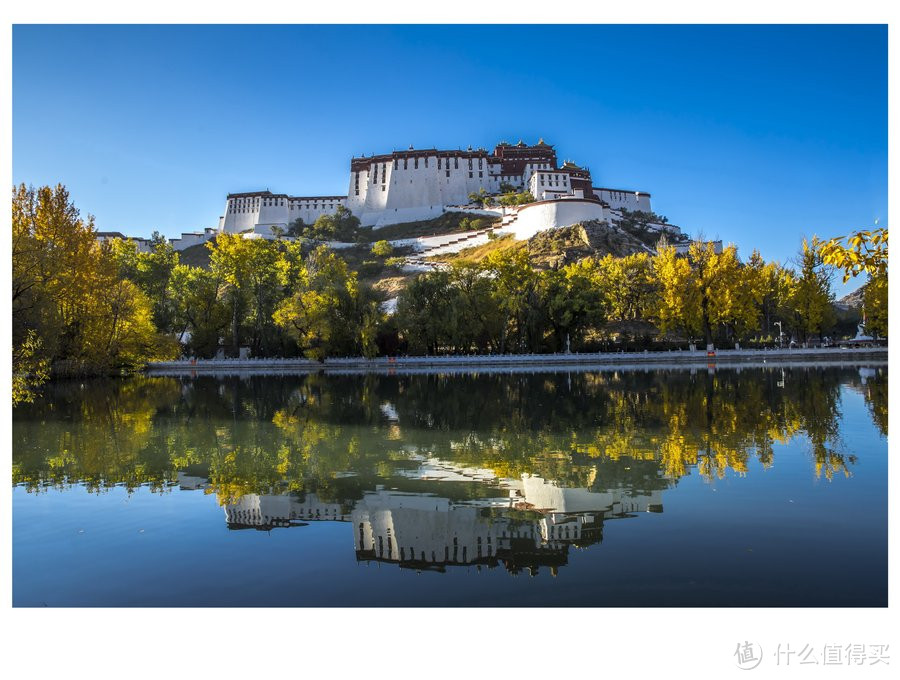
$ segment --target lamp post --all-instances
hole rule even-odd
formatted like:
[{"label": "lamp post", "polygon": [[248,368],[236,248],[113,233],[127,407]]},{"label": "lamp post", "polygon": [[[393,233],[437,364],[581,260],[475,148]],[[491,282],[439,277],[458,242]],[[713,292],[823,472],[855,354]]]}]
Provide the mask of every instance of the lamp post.
[{"label": "lamp post", "polygon": [[782,336],[783,338],[782,322],[778,321],[777,321],[773,324],[779,326],[779,348],[782,348]]}]

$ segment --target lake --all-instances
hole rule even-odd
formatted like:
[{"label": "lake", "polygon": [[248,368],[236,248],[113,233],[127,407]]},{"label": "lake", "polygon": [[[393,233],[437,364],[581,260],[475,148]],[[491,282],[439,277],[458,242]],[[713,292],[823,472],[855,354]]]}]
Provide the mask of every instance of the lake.
[{"label": "lake", "polygon": [[147,377],[58,382],[47,385],[37,402],[13,410],[13,605],[27,606],[887,606],[888,395],[887,363],[858,366],[472,374]]}]

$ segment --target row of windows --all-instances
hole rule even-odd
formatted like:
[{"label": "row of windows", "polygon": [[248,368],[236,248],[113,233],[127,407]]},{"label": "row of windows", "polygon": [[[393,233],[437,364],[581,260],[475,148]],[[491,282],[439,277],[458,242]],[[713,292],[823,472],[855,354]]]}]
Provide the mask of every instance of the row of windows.
[{"label": "row of windows", "polygon": [[[450,160],[448,157],[445,164],[443,157],[437,157],[437,169],[450,169]],[[403,158],[403,170],[409,169],[409,158]],[[453,161],[454,169],[459,169],[459,157],[453,157]],[[400,159],[394,159],[393,164],[393,169],[400,169]],[[418,169],[420,159],[417,157],[413,159],[413,169]],[[484,158],[478,158],[478,169],[484,169]],[[468,168],[473,169],[473,158],[468,158]],[[423,167],[428,168],[428,156],[423,159]],[[377,176],[378,167],[376,163],[373,175]],[[384,164],[382,164],[382,174],[384,171]],[[358,176],[358,172],[355,174]]]}]

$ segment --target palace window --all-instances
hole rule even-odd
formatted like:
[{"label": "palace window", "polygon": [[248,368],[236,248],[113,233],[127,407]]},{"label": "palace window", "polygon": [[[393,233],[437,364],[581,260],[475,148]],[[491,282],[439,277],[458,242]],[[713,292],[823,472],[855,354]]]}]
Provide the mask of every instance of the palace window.
[{"label": "palace window", "polygon": [[473,178],[473,173],[471,170],[468,174],[469,178]]},{"label": "palace window", "polygon": [[438,164],[437,166],[439,170],[441,169],[441,165],[442,159],[439,157],[438,156],[437,163]]},{"label": "palace window", "polygon": [[458,168],[459,162],[458,164],[459,159],[458,157],[454,157],[454,169],[458,169]]},{"label": "palace window", "polygon": [[408,169],[408,159],[404,158],[404,170]]},{"label": "palace window", "polygon": [[446,172],[446,177],[449,178],[450,176],[450,171],[448,170],[444,171]]},{"label": "palace window", "polygon": [[479,171],[479,178],[483,178],[483,172]]},{"label": "palace window", "polygon": [[418,158],[415,158],[414,161],[414,169],[418,169]]}]

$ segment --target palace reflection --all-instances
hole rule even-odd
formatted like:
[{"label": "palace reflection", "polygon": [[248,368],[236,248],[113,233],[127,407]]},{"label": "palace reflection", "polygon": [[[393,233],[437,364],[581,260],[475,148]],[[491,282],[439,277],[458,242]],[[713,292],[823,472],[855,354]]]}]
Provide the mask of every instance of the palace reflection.
[{"label": "palace reflection", "polygon": [[[559,567],[567,564],[569,547],[584,548],[601,542],[604,521],[629,517],[645,512],[662,512],[662,490],[636,495],[623,488],[599,492],[586,488],[565,488],[537,476],[523,475],[519,480],[491,479],[490,490],[506,495],[457,502],[439,494],[411,493],[382,487],[366,493],[347,510],[347,504],[323,501],[315,494],[248,494],[223,506],[228,529],[271,530],[277,528],[302,526],[313,521],[349,522],[352,526],[356,560],[392,563],[404,568],[442,571],[451,566],[502,566],[514,574],[524,570],[533,575],[544,565],[555,575]],[[454,484],[450,481],[439,481],[434,486]]]}]

